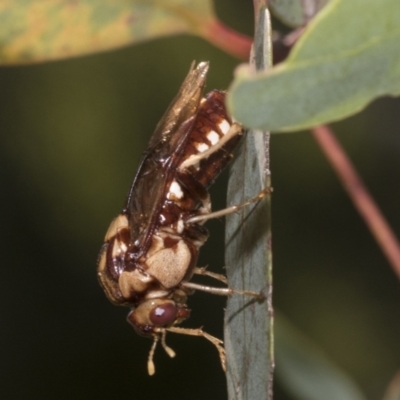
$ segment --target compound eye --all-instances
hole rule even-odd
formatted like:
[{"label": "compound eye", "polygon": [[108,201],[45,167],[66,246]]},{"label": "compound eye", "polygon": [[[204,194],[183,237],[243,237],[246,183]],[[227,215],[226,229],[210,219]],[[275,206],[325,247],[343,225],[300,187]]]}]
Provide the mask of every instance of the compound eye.
[{"label": "compound eye", "polygon": [[158,306],[152,310],[149,317],[152,323],[156,326],[162,327],[170,325],[176,320],[177,314],[177,309],[175,304],[169,302]]}]

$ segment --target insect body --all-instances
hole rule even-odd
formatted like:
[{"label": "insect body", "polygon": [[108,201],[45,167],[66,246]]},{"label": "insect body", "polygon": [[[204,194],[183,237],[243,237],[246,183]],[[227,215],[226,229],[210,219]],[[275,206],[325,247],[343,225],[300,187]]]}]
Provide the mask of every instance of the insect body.
[{"label": "insect body", "polygon": [[[235,211],[239,207],[233,207],[215,213],[211,213],[211,203],[207,189],[232,157],[231,153],[239,141],[242,128],[237,124],[233,124],[226,112],[224,104],[225,92],[213,90],[203,99],[202,94],[209,63],[201,63],[195,68],[191,68],[177,95],[156,128],[130,190],[125,207],[117,218],[113,220],[105,236],[105,242],[100,252],[98,264],[98,276],[100,283],[111,302],[132,308],[127,320],[140,335],[153,337],[154,341],[149,357],[148,368],[150,374],[154,373],[153,355],[157,342],[161,339],[162,346],[171,357],[175,353],[165,344],[165,336],[167,331],[205,337],[217,347],[224,368],[225,359],[222,341],[198,329],[181,328],[177,326],[191,314],[186,304],[187,296],[195,290],[203,290],[216,294],[229,295],[236,291],[228,288],[213,288],[189,282],[194,274],[208,275],[225,282],[225,277],[196,267],[199,248],[207,241],[208,231],[203,225],[205,220]],[[262,195],[246,203],[257,201]],[[239,292],[245,294],[258,295],[251,292]]]}]

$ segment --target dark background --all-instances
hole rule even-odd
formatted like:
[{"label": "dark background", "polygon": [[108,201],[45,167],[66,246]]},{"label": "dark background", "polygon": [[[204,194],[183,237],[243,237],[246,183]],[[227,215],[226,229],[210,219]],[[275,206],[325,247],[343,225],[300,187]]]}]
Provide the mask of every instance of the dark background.
[{"label": "dark background", "polygon": [[[97,283],[95,268],[97,254],[110,221],[120,211],[141,154],[154,127],[178,88],[192,60],[211,60],[207,89],[228,87],[237,61],[198,38],[183,36],[158,40],[103,54],[40,65],[0,69],[0,260],[0,399],[108,399],[112,398],[153,399],[226,399],[224,378],[215,349],[203,339],[170,335],[167,342],[177,351],[177,357],[171,361],[160,348],[156,354],[156,376],[149,378],[145,369],[151,341],[138,337],[125,320],[128,309],[114,307],[108,302]],[[310,134],[304,133],[273,135],[272,142],[274,280],[274,304],[326,351],[332,360],[351,375],[370,399],[380,398],[386,385],[399,366],[400,352],[399,282]],[[361,114],[333,125],[338,137],[397,234],[400,230],[400,140],[400,100],[387,98],[376,101]],[[199,292],[189,300],[193,313],[188,326],[204,326],[207,331],[221,337],[224,300]],[[252,35],[252,8],[244,2],[236,1],[217,5],[218,16],[228,24],[244,33]],[[212,235],[199,261],[215,270],[223,266],[223,220],[208,223]],[[214,209],[223,208],[226,184],[223,178],[213,187]],[[278,386],[276,399],[287,399]]]}]

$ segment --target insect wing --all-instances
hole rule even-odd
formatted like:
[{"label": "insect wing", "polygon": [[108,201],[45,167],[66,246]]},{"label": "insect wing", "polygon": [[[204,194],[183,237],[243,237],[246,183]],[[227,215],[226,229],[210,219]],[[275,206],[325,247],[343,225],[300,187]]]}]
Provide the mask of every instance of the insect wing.
[{"label": "insect wing", "polygon": [[170,170],[176,164],[173,159],[189,134],[193,125],[201,98],[208,68],[208,63],[200,63],[196,68],[192,66],[179,91],[156,128],[150,140],[149,147],[142,160],[138,171],[130,190],[127,201],[126,211],[129,217],[131,233],[131,243],[145,250],[155,225],[159,210],[161,206]]},{"label": "insect wing", "polygon": [[176,143],[172,143],[170,140],[179,129],[182,124],[197,113],[198,106],[201,99],[204,86],[209,66],[209,62],[201,62],[195,69],[193,62],[191,67],[177,94],[171,103],[160,121],[157,125],[155,131],[150,140],[149,145],[150,149],[161,140],[165,141],[167,148],[176,145]]}]

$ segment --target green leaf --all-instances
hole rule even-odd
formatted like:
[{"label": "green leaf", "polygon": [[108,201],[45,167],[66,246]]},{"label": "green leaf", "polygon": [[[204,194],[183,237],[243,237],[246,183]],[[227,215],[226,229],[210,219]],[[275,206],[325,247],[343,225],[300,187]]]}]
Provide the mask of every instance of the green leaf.
[{"label": "green leaf", "polygon": [[211,0],[113,0],[2,0],[0,4],[0,64],[19,64],[52,60],[108,50],[161,36],[183,33],[198,33],[214,20],[213,10]]},{"label": "green leaf", "polygon": [[228,106],[234,117],[248,127],[276,131],[289,131],[303,129],[341,119],[362,110],[366,105],[379,96],[400,94],[400,6],[398,0],[332,0],[316,17],[294,48],[287,61],[266,72],[254,76],[248,67],[239,68],[228,97]]},{"label": "green leaf", "polygon": [[301,400],[365,400],[365,398],[353,381],[342,371],[336,366],[312,343],[284,318],[280,315],[276,315],[276,332],[275,336],[276,352],[276,375],[278,379],[287,390],[292,394],[293,398]]},{"label": "green leaf", "polygon": [[303,26],[310,21],[310,19],[320,11],[330,0],[270,0],[269,4],[274,15],[278,18],[284,23],[290,26],[294,27],[298,27]]},{"label": "green leaf", "polygon": [[[243,208],[236,213],[227,216],[225,240],[226,245],[225,258],[227,269],[228,286],[237,289],[264,293],[266,299],[260,302],[248,296],[234,295],[229,297],[225,314],[225,325],[224,334],[227,359],[227,383],[229,400],[252,400],[257,399],[272,400],[273,372],[274,367],[273,350],[272,268],[271,239],[271,205],[270,196],[268,195],[259,202]],[[248,132],[243,139],[239,153],[230,170],[227,199],[229,205],[242,204],[270,185],[269,160],[269,134],[262,132]],[[270,68],[271,35],[269,14],[264,0],[258,0],[254,52],[253,64],[256,69]]]}]

